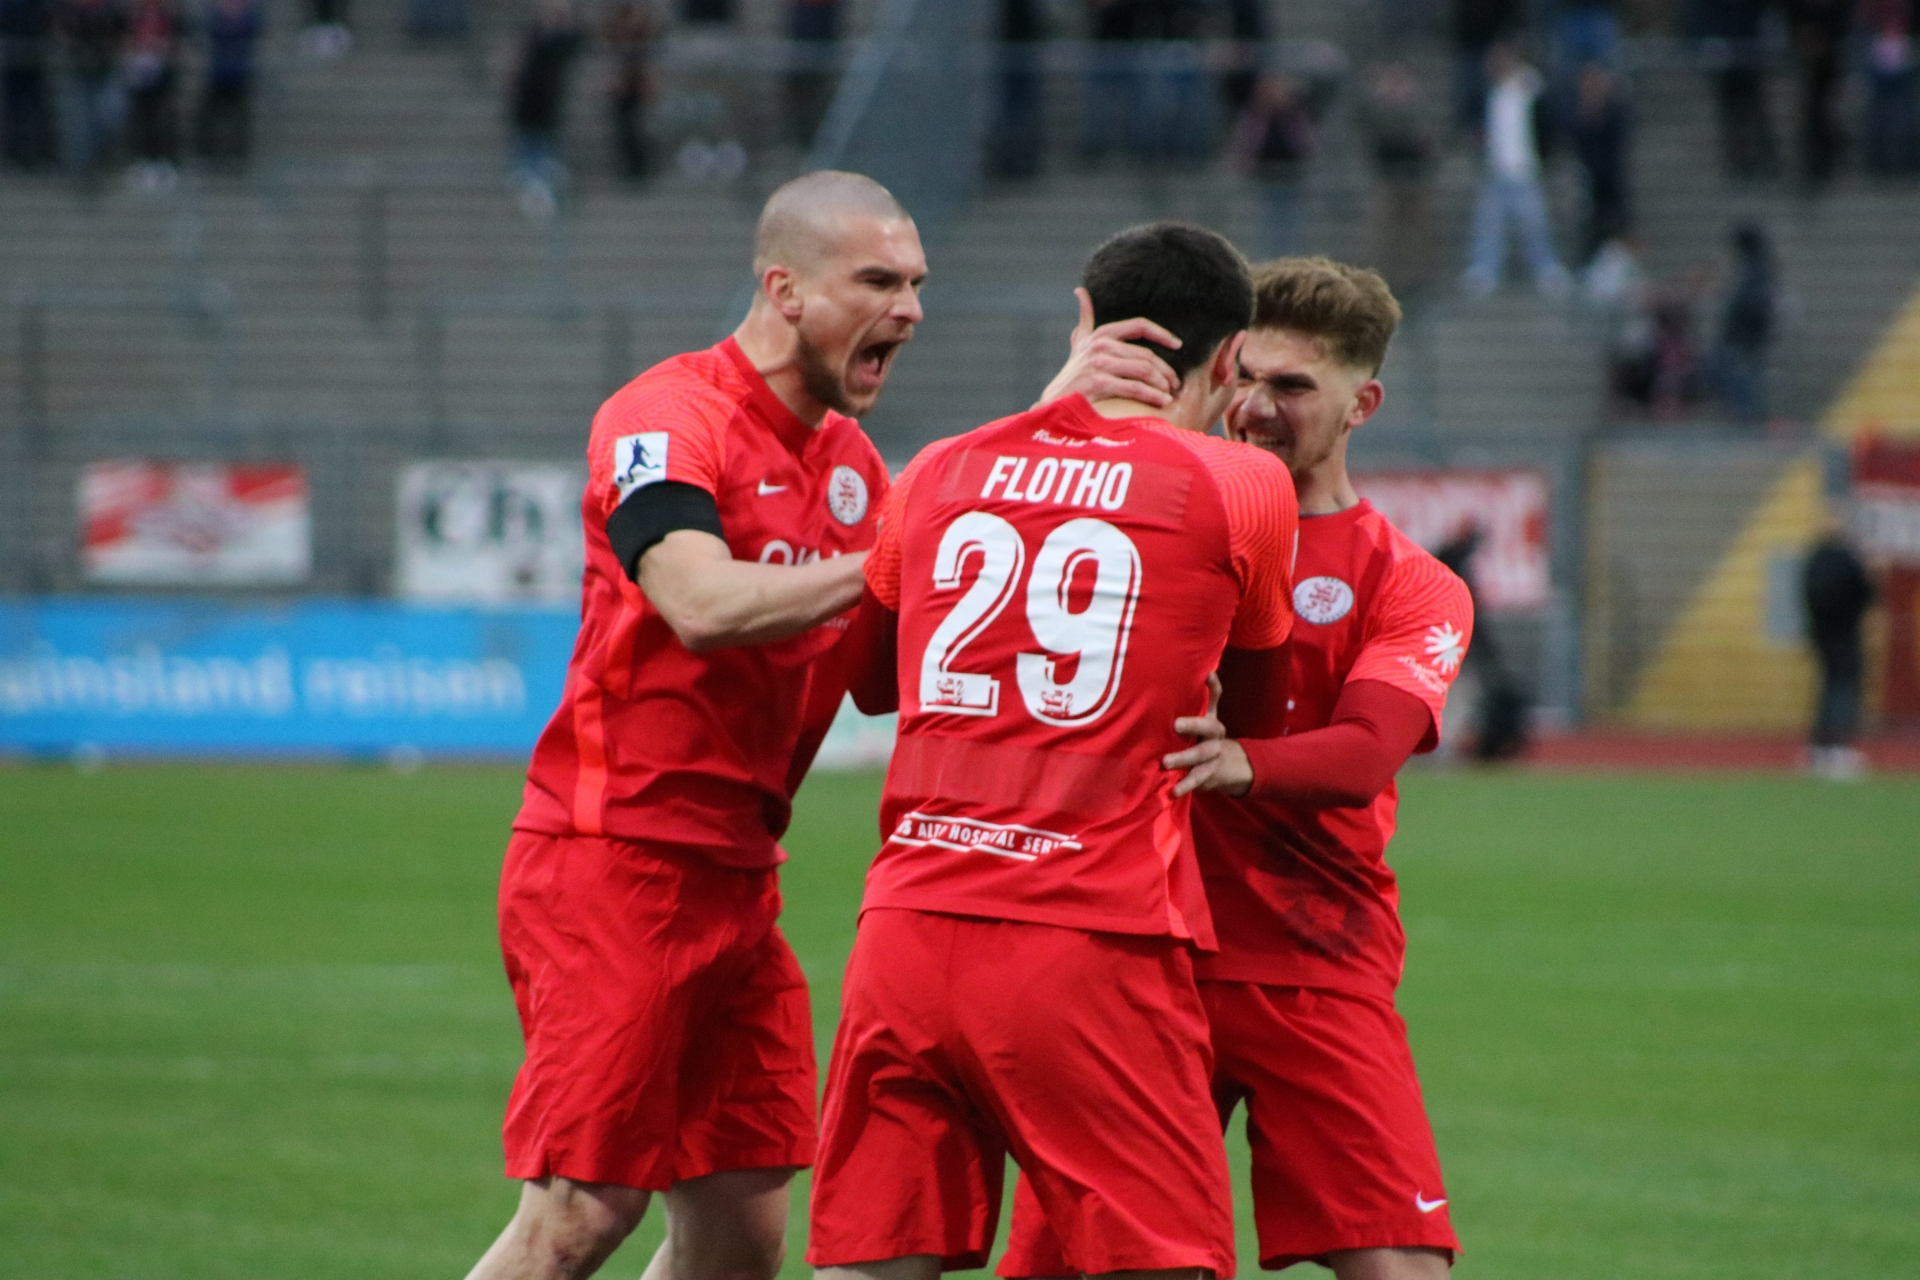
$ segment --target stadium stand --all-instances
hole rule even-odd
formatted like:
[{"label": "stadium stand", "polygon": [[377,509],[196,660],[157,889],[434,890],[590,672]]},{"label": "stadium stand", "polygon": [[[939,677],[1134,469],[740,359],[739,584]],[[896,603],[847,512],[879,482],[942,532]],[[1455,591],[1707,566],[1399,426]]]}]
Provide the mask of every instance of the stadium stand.
[{"label": "stadium stand", "polygon": [[[291,11],[274,11],[255,162],[245,176],[189,174],[170,195],[109,188],[85,198],[56,176],[0,177],[0,365],[10,392],[0,399],[0,591],[78,590],[73,495],[81,463],[108,456],[286,459],[306,465],[314,491],[314,592],[381,595],[391,587],[394,468],[413,456],[573,458],[597,401],[635,369],[723,333],[743,303],[742,250],[760,194],[804,159],[782,140],[780,6],[744,3],[734,32],[679,31],[662,45],[655,125],[668,171],[644,187],[614,177],[599,60],[574,79],[566,145],[575,183],[559,217],[528,218],[507,180],[501,92],[517,5],[475,2],[466,39],[427,45],[408,38],[396,6],[364,6],[347,57],[302,58]],[[1455,290],[1479,165],[1471,145],[1443,146],[1426,193],[1432,259],[1388,366],[1389,404],[1357,445],[1359,467],[1529,465],[1553,478],[1556,600],[1545,612],[1495,620],[1542,705],[1563,718],[1615,715],[1759,502],[1815,445],[1813,429],[1920,279],[1912,187],[1844,176],[1818,196],[1721,175],[1709,85],[1685,45],[1658,28],[1629,42],[1627,83],[1637,121],[1632,172],[1642,266],[1662,279],[1720,260],[1730,223],[1755,219],[1775,241],[1786,306],[1769,378],[1778,439],[1759,444],[1711,421],[1640,422],[1611,415],[1600,329],[1583,311],[1512,289],[1478,302]],[[895,179],[927,225],[934,270],[925,325],[868,428],[896,463],[926,441],[1025,406],[1060,358],[1080,256],[1105,232],[1155,216],[1190,216],[1249,244],[1261,236],[1260,192],[1227,164],[1084,167],[1075,156],[1089,46],[1055,39],[1038,53],[1044,130],[1039,177],[978,183],[978,139],[952,143],[952,119],[977,117],[913,85],[992,87],[990,74],[954,80],[963,58],[928,59],[927,42],[985,34],[992,7],[874,0],[846,6],[848,84],[872,61],[865,110],[827,116],[848,143],[834,157]],[[1278,63],[1335,86],[1302,180],[1301,242],[1315,251],[1367,262],[1392,252],[1357,108],[1362,70],[1388,50],[1445,102],[1450,70],[1436,6],[1278,4]],[[1547,183],[1557,232],[1571,246],[1581,201],[1576,173],[1563,157]],[[738,140],[756,163],[740,178],[714,177],[716,146]],[[1776,75],[1776,123],[1785,125],[1785,73]],[[1409,19],[1383,37],[1386,11]]]}]

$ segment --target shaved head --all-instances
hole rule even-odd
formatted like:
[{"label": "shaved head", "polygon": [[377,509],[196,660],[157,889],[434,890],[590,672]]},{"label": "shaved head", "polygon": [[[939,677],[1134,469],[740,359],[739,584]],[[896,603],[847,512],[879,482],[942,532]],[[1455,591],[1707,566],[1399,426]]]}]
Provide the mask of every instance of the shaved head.
[{"label": "shaved head", "polygon": [[882,221],[912,221],[906,211],[886,188],[862,174],[822,169],[792,179],[775,190],[765,204],[757,226],[753,267],[757,276],[776,264],[801,272],[809,271],[833,254],[849,218],[863,216]]}]

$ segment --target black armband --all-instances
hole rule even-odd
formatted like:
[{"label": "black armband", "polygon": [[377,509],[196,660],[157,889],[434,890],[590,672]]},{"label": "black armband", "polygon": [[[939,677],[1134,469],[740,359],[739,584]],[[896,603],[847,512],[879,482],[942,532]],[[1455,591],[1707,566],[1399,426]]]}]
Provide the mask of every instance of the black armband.
[{"label": "black armband", "polygon": [[638,566],[643,554],[672,532],[688,528],[724,538],[716,502],[712,494],[696,485],[675,481],[659,481],[636,489],[608,516],[605,527],[613,551],[629,578],[637,582]]}]

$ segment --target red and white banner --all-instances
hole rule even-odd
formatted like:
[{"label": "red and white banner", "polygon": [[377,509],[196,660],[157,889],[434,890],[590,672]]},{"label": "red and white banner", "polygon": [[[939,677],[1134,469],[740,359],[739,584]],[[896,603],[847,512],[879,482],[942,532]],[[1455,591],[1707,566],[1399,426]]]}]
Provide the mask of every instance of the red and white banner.
[{"label": "red and white banner", "polygon": [[167,463],[137,460],[91,462],[82,473],[79,498],[83,572],[89,582],[119,585],[159,585],[266,586],[299,584],[310,570],[310,519],[307,481],[300,467],[278,464]]},{"label": "red and white banner", "polygon": [[1545,474],[1531,469],[1389,471],[1354,474],[1356,490],[1401,531],[1431,552],[1477,529],[1479,542],[1467,568],[1479,603],[1488,610],[1525,610],[1544,606],[1550,596],[1549,543],[1550,484]]}]

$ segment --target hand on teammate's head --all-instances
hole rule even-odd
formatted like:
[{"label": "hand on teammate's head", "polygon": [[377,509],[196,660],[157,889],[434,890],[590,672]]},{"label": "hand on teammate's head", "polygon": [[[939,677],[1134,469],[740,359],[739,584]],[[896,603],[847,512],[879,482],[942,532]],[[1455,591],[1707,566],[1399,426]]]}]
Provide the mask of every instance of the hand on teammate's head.
[{"label": "hand on teammate's head", "polygon": [[1181,381],[1165,361],[1145,344],[1150,343],[1171,349],[1180,347],[1180,340],[1158,324],[1144,318],[1130,318],[1095,327],[1091,297],[1083,287],[1075,287],[1080,317],[1070,336],[1070,358],[1043,393],[1036,406],[1076,393],[1090,400],[1124,399],[1162,409],[1173,402]]}]

